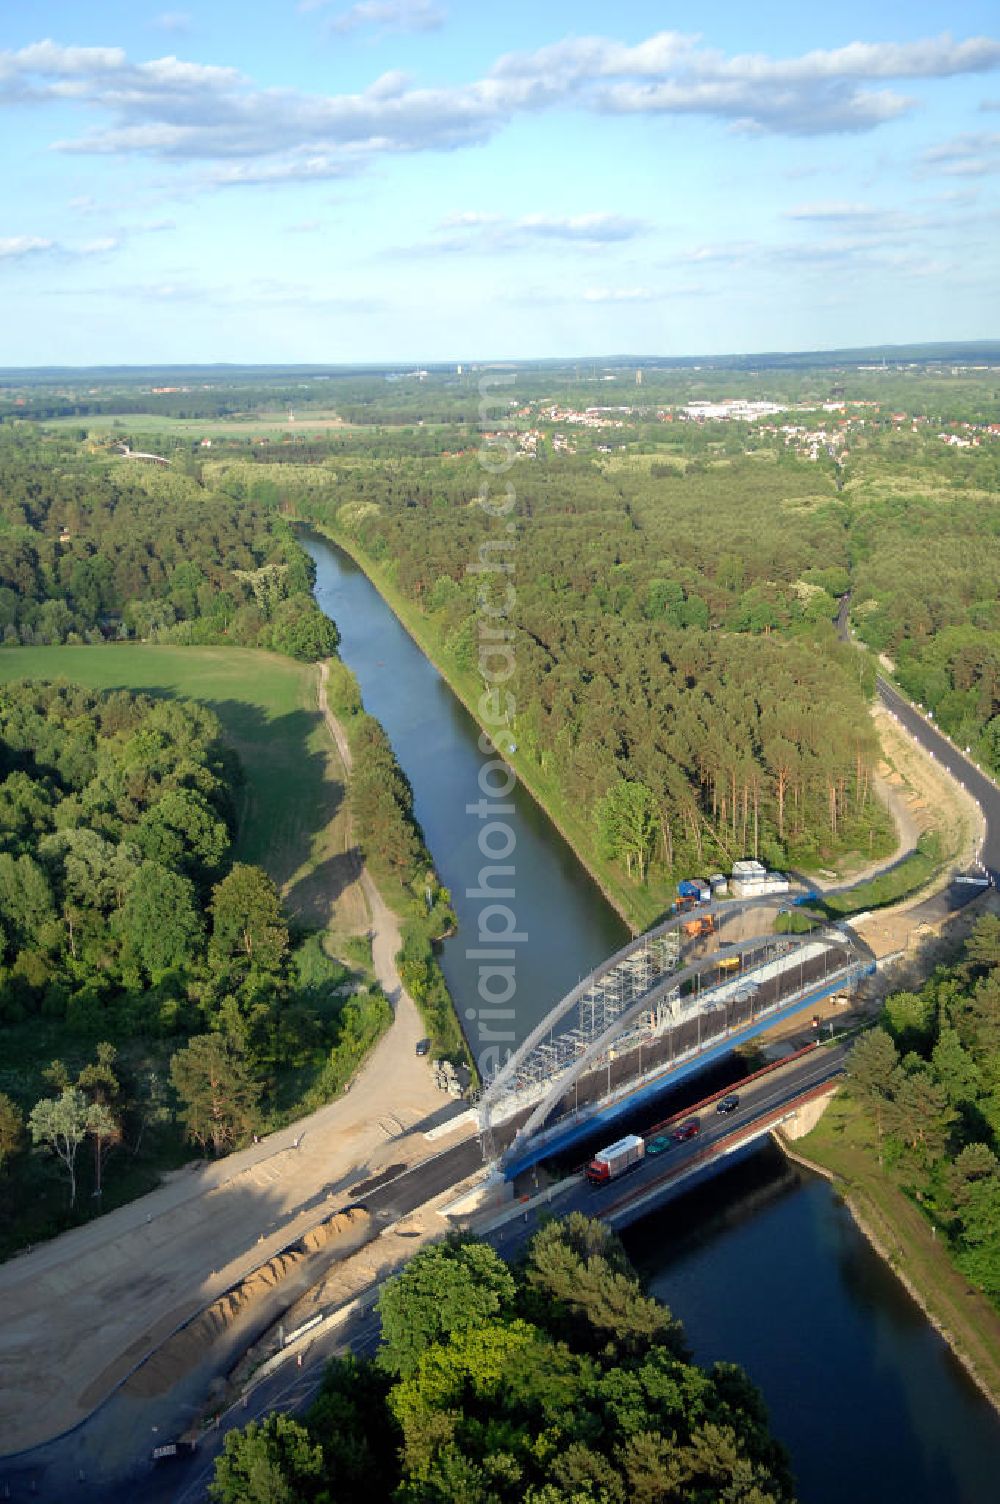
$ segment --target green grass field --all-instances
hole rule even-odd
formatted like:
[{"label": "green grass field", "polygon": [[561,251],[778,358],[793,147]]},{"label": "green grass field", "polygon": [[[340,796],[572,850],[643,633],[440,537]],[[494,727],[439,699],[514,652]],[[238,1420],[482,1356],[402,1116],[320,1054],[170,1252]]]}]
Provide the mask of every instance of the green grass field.
[{"label": "green grass field", "polygon": [[95,689],[122,689],[200,700],[212,708],[220,718],[227,740],[239,754],[247,779],[242,794],[236,858],[262,865],[285,891],[292,912],[311,921],[314,898],[310,877],[327,857],[328,830],[343,796],[332,746],[317,707],[315,668],[266,652],[236,648],[117,644],[104,646],[25,647],[0,650],[0,680],[65,678]]},{"label": "green grass field", "polygon": [[295,421],[289,423],[287,411],[264,412],[229,418],[176,418],[165,414],[143,413],[104,414],[48,419],[40,426],[56,430],[83,430],[96,437],[119,433],[161,434],[192,438],[273,436],[277,434],[306,435],[314,432],[355,428],[340,419],[334,410],[325,408],[296,414]]}]

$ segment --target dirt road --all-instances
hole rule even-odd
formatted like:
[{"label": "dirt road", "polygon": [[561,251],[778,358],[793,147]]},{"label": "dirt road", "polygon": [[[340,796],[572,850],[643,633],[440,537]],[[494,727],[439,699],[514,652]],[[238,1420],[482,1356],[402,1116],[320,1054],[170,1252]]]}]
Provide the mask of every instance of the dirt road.
[{"label": "dirt road", "polygon": [[[252,1147],[215,1164],[195,1163],[172,1175],[155,1192],[0,1266],[0,1454],[27,1448],[76,1424],[154,1347],[178,1325],[346,1199],[354,1184],[387,1164],[405,1164],[427,1155],[429,1145],[422,1131],[408,1132],[446,1105],[447,1099],[434,1086],[427,1062],[416,1057],[414,1048],[423,1031],[418,1009],[402,985],[394,960],[399,944],[399,925],[366,871],[359,873],[370,911],[374,970],[394,1009],[394,1021],[345,1096]],[[319,683],[320,706],[348,771],[351,758],[343,732],[327,707],[324,674]]]}]

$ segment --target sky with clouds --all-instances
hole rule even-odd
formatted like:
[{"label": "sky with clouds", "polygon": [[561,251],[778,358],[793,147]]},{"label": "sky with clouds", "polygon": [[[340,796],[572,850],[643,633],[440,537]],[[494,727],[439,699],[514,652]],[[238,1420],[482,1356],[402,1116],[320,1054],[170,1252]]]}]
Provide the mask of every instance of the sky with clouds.
[{"label": "sky with clouds", "polygon": [[639,0],[617,7],[581,0],[485,5],[468,0],[216,0],[171,10],[133,0],[44,0],[7,10],[0,52],[0,120],[7,171],[0,222],[0,279],[4,311],[0,364],[202,361],[404,362],[622,353],[672,355],[1000,337],[1000,20],[994,0],[953,5],[845,0],[825,11],[777,0],[763,8],[721,0],[693,28],[691,8]]}]

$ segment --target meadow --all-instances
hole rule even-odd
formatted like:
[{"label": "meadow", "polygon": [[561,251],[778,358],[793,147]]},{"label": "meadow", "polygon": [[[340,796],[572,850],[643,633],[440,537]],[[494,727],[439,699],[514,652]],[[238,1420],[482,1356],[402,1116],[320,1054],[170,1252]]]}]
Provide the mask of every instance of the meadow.
[{"label": "meadow", "polygon": [[318,918],[311,877],[329,856],[329,830],[344,796],[333,746],[318,710],[315,667],[262,651],[227,647],[201,647],[140,644],[26,647],[0,650],[0,680],[65,678],[95,689],[123,689],[163,696],[189,697],[205,703],[219,716],[226,738],[240,758],[246,780],[239,794],[239,829],[234,858],[263,866],[283,891],[292,914],[314,924]]}]

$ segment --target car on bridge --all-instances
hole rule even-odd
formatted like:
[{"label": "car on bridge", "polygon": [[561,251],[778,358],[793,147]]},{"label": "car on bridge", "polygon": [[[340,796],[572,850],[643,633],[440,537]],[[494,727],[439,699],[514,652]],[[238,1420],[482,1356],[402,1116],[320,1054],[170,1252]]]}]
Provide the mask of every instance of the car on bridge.
[{"label": "car on bridge", "polygon": [[674,1142],[674,1138],[668,1134],[660,1134],[646,1140],[645,1151],[647,1155],[656,1156],[669,1150]]},{"label": "car on bridge", "polygon": [[736,1111],[739,1105],[739,1097],[734,1094],[730,1094],[720,1100],[716,1105],[716,1112],[721,1115],[727,1115]]},{"label": "car on bridge", "polygon": [[699,1134],[701,1130],[700,1121],[696,1118],[689,1118],[682,1122],[674,1131],[672,1136],[675,1142],[684,1142]]}]

